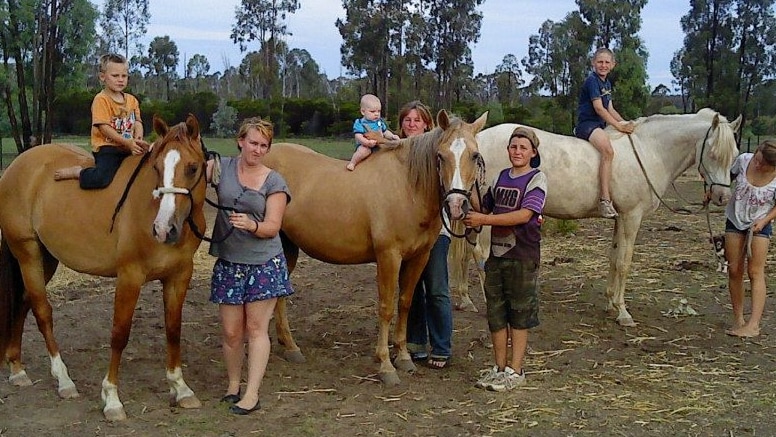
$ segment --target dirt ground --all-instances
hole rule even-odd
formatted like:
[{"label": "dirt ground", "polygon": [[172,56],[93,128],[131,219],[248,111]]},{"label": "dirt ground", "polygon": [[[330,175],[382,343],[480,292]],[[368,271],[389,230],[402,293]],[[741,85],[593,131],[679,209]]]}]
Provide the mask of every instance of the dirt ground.
[{"label": "dirt ground", "polygon": [[[454,313],[454,363],[442,372],[421,367],[413,374],[403,373],[400,387],[386,389],[378,382],[373,355],[377,328],[374,265],[333,266],[303,257],[294,276],[295,293],[288,308],[293,330],[308,363],[297,365],[283,360],[275,343],[261,392],[262,410],[245,417],[233,417],[219,401],[225,388],[216,306],[207,302],[211,260],[203,243],[196,258],[197,266],[185,307],[183,335],[184,377],[204,405],[198,410],[185,410],[168,406],[164,364],[165,343],[160,285],[152,283],[145,287],[135,315],[132,336],[123,357],[119,392],[129,418],[121,423],[107,423],[100,410],[100,384],[108,366],[113,281],[60,270],[49,290],[55,310],[55,329],[64,359],[81,394],[80,399],[58,399],[45,348],[31,316],[27,321],[23,352],[33,387],[19,388],[0,382],[0,436],[125,436],[129,435],[214,436],[280,435],[289,436],[351,435],[355,436],[622,435],[772,436],[776,427],[774,301],[769,297],[761,336],[748,341],[724,335],[731,314],[725,276],[715,271],[705,214],[677,215],[662,207],[644,222],[638,240],[625,300],[639,326],[621,329],[603,309],[608,247],[613,223],[600,219],[579,221],[574,236],[548,232],[543,241],[541,325],[530,333],[526,386],[509,393],[491,393],[473,387],[479,371],[492,364],[482,295],[476,291],[472,296],[481,313]],[[700,181],[683,176],[666,198],[673,205],[687,205],[681,198],[699,199]],[[724,226],[721,208],[712,208],[711,220],[716,232]],[[472,270],[470,281],[473,290],[479,289]]]}]

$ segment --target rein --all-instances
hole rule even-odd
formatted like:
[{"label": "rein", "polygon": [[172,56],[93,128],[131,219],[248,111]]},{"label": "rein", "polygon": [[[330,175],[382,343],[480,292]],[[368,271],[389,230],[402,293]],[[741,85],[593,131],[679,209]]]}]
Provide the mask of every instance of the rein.
[{"label": "rein", "polygon": [[[148,160],[151,154],[150,152],[143,155],[131,175],[119,201],[118,201],[112,216],[110,231],[112,233],[117,215],[128,197],[129,192],[135,181],[142,167]],[[194,200],[191,191],[197,186],[204,177],[206,170],[206,164],[204,162],[202,172],[197,180],[191,189],[176,187],[159,187],[151,191],[153,198],[157,199],[165,194],[175,194],[186,195],[193,206]],[[208,237],[198,228],[191,215],[191,208],[185,220],[197,238],[212,243],[219,243],[227,239],[235,229],[232,226],[227,233],[221,239],[215,239]],[[221,206],[205,197],[206,202],[217,209],[235,212],[235,208]]]},{"label": "rein", "polygon": [[[644,175],[653,194],[656,196],[660,203],[671,211],[678,214],[689,215],[693,212],[685,208],[678,208],[676,209],[667,204],[663,199],[661,195],[658,194],[649,176],[633,141],[631,134],[628,134],[628,138],[634,154],[641,169]],[[704,140],[704,146],[705,144],[705,138]],[[707,134],[708,137],[708,131]]]},{"label": "rein", "polygon": [[[703,140],[697,169],[703,180],[704,188],[704,193],[708,193],[714,186],[730,187],[730,184],[723,184],[713,181],[710,183],[707,182],[706,177],[707,173],[705,164],[703,163],[705,148],[713,126],[710,126],[705,135]],[[661,203],[672,212],[686,215],[694,213],[685,208],[675,209],[669,206],[656,191],[649,177],[638,153],[631,135],[628,136],[631,146],[644,175],[652,191]],[[716,253],[713,240],[714,235],[711,225],[709,203],[705,199],[699,211],[705,210],[705,214],[709,233],[709,240],[712,246],[712,250],[719,261],[723,261]],[[673,189],[678,193],[676,187],[672,182]]]},{"label": "rein", "polygon": [[136,179],[138,175],[140,170],[148,159],[150,155],[150,152],[144,154],[141,158],[138,164],[131,175],[121,197],[118,202],[115,209],[111,219],[111,225],[109,233],[112,233],[115,224],[115,220],[117,215],[127,198],[128,194]]}]

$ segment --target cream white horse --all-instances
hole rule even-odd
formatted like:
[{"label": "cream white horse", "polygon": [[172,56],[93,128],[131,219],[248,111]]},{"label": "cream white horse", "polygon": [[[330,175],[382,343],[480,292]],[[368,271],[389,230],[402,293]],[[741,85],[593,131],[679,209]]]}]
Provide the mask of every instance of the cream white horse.
[{"label": "cream white horse", "polygon": [[[697,114],[675,115],[656,115],[637,119],[635,131],[630,136],[622,134],[611,128],[607,129],[615,151],[613,166],[612,200],[620,215],[615,221],[612,242],[609,255],[610,263],[607,286],[608,309],[616,311],[619,325],[631,326],[635,324],[625,305],[624,296],[626,279],[630,269],[636,236],[644,216],[655,211],[660,206],[660,200],[673,180],[695,165],[704,180],[712,202],[720,206],[728,200],[730,179],[729,168],[738,152],[734,135],[740,124],[740,117],[732,122],[711,109],[701,109]],[[548,192],[544,212],[546,216],[562,219],[598,218],[598,175],[599,155],[588,142],[572,137],[559,135],[535,129],[540,141],[541,168],[548,177]],[[481,131],[477,136],[480,152],[486,163],[488,182],[492,180],[499,170],[510,166],[506,148],[508,139],[516,124],[502,124]],[[450,286],[459,308],[476,309],[469,298],[466,277],[472,248],[459,240],[452,243],[449,256]],[[486,229],[480,236],[475,258],[482,262],[489,252],[489,233]]]}]

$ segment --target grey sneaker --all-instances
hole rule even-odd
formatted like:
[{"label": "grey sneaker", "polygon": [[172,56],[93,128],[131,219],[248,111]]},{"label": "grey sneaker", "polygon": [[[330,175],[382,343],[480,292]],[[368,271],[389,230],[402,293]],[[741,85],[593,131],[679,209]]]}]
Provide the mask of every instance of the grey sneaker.
[{"label": "grey sneaker", "polygon": [[492,368],[480,371],[480,377],[476,383],[475,382],[475,387],[490,390],[490,385],[496,376],[500,373],[497,366],[493,366]]},{"label": "grey sneaker", "polygon": [[503,372],[498,372],[497,376],[492,380],[487,388],[492,391],[502,392],[513,389],[520,385],[524,384],[525,380],[524,372],[518,373],[508,365]]},{"label": "grey sneaker", "polygon": [[601,199],[599,202],[599,209],[600,215],[604,218],[615,218],[619,215],[612,204],[611,200],[605,199]]}]

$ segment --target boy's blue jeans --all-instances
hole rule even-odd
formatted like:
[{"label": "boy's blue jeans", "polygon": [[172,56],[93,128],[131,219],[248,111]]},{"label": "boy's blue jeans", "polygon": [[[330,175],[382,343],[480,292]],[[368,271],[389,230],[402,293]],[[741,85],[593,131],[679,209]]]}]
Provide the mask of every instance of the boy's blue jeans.
[{"label": "boy's blue jeans", "polygon": [[448,273],[447,258],[450,242],[450,237],[444,235],[440,235],[432,248],[428,262],[415,289],[411,306],[408,317],[407,334],[407,340],[410,351],[425,351],[426,344],[430,342],[432,355],[450,357],[452,353],[451,339],[452,335],[452,307],[448,282]]}]

